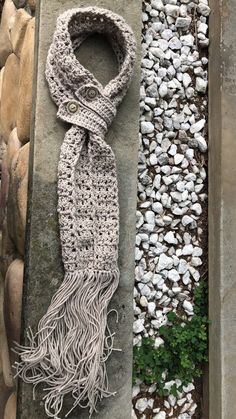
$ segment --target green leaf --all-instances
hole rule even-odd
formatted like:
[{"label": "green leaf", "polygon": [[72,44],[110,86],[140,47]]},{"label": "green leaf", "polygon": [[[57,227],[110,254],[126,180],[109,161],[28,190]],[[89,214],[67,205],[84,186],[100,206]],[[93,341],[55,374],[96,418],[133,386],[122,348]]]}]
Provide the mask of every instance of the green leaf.
[{"label": "green leaf", "polygon": [[157,383],[157,391],[160,396],[171,394],[177,397],[177,387],[175,383],[168,392],[164,387],[164,381],[162,377],[163,373],[166,372],[166,381],[180,379],[185,386],[194,379],[202,375],[203,364],[208,361],[208,331],[209,321],[207,315],[207,285],[205,281],[200,281],[198,286],[194,290],[194,315],[191,321],[184,321],[172,311],[167,314],[169,324],[159,328],[159,334],[164,340],[164,344],[155,349],[154,339],[150,338],[143,338],[140,347],[134,347],[133,383],[139,379],[148,384]]}]

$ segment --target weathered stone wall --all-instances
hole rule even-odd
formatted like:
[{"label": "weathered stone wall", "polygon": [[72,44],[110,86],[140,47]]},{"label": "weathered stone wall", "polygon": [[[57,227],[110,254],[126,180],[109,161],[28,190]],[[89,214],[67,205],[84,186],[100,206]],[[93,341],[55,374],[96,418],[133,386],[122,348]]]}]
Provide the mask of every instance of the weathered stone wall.
[{"label": "weathered stone wall", "polygon": [[23,275],[24,269],[24,243],[26,219],[29,147],[32,92],[34,45],[35,13],[35,1],[15,0],[4,0],[0,28],[0,159],[1,179],[0,202],[0,236],[1,240],[0,247],[0,419],[14,419],[16,415],[16,384],[13,377],[14,373],[11,366],[15,359],[14,354],[10,349],[15,341],[19,341],[20,335],[21,303]]}]

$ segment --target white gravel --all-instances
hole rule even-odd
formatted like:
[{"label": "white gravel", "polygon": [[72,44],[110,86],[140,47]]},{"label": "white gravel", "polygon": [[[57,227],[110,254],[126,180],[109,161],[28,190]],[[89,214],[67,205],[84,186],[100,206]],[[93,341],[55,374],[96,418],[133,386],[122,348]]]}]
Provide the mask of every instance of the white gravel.
[{"label": "white gravel", "polygon": [[[137,229],[135,258],[136,264],[136,278],[134,294],[134,345],[140,345],[143,336],[154,338],[156,348],[165,343],[158,335],[159,327],[167,323],[167,314],[171,309],[191,319],[194,313],[193,288],[199,283],[202,260],[201,226],[203,209],[206,205],[207,196],[204,189],[206,185],[205,154],[207,150],[207,95],[208,75],[207,77],[208,18],[210,11],[207,0],[152,0],[143,3],[143,29],[140,101],[140,139],[138,185]],[[178,397],[170,396],[165,398],[163,405],[153,408],[155,390],[153,386],[145,388],[146,392],[142,393],[143,385],[140,381],[134,388],[133,395],[136,399],[131,417],[145,418],[145,412],[152,412],[152,418],[165,419],[173,417],[180,419],[189,419],[194,416],[197,407],[193,400],[194,383],[190,383]],[[165,386],[170,389],[174,382],[168,382]]]}]

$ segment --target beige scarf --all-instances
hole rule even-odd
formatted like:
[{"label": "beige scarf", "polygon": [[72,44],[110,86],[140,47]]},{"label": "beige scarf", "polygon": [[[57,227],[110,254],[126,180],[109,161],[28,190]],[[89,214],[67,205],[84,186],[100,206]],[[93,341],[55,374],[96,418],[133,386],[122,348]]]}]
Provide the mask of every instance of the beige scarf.
[{"label": "beige scarf", "polygon": [[[119,216],[117,178],[115,159],[112,149],[103,139],[130,84],[135,58],[135,39],[132,31],[123,18],[107,10],[95,7],[67,10],[58,19],[53,41],[48,54],[46,70],[46,76],[52,98],[58,107],[58,117],[71,125],[62,144],[58,172],[58,208],[62,254],[65,272],[64,281],[52,299],[49,308],[39,323],[37,333],[28,332],[29,346],[17,346],[20,359],[16,364],[17,374],[27,383],[31,383],[36,387],[38,383],[43,383],[45,392],[44,400],[47,417],[59,418],[65,395],[70,394],[75,399],[71,409],[66,416],[77,406],[89,408],[90,416],[96,409],[97,400],[112,395],[108,389],[106,367],[105,363],[112,350],[114,336],[107,325],[108,305],[118,285],[119,275],[117,263],[119,231]],[[119,74],[104,87],[95,78],[90,72],[81,65],[75,55],[75,51],[91,33],[100,33],[106,35],[116,54]]]}]

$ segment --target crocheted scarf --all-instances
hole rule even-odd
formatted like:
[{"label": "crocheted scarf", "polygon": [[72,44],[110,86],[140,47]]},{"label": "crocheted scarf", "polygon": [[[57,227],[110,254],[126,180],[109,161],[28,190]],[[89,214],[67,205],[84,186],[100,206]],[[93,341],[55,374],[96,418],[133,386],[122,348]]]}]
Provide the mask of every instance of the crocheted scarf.
[{"label": "crocheted scarf", "polygon": [[[58,209],[62,255],[65,273],[64,280],[52,299],[49,308],[39,323],[37,333],[28,332],[29,346],[18,346],[17,350],[20,355],[19,361],[16,365],[17,373],[24,381],[35,386],[40,383],[45,383],[45,410],[48,417],[58,418],[62,408],[64,396],[71,394],[74,400],[71,411],[77,406],[89,407],[90,416],[96,408],[97,400],[115,393],[109,392],[105,362],[112,351],[114,336],[107,325],[108,305],[118,285],[119,273],[117,264],[119,231],[119,214],[117,177],[115,159],[112,149],[104,140],[105,135],[116,114],[116,110],[126,93],[131,80],[135,57],[135,41],[133,33],[122,17],[107,10],[93,7],[68,10],[59,16],[53,41],[49,50],[46,67],[46,76],[52,98],[58,107],[58,118],[70,124],[70,128],[66,133],[61,149],[58,171]],[[104,87],[88,70],[81,65],[75,54],[81,43],[93,33],[106,35],[117,57],[118,75]]]}]

